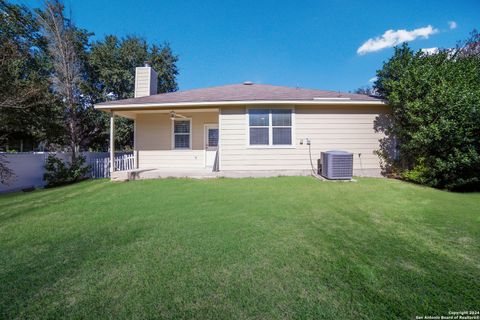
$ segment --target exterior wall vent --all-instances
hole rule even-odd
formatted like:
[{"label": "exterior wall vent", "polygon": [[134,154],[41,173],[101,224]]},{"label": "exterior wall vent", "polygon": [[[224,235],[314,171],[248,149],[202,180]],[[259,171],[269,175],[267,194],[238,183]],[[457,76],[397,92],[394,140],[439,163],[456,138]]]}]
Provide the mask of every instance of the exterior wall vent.
[{"label": "exterior wall vent", "polygon": [[338,180],[348,180],[352,179],[353,173],[353,154],[345,151],[328,151],[324,152],[321,152],[321,175],[327,179]]},{"label": "exterior wall vent", "polygon": [[157,94],[158,76],[157,72],[146,63],[144,67],[137,67],[135,74],[135,89],[134,96],[135,98],[153,95]]}]

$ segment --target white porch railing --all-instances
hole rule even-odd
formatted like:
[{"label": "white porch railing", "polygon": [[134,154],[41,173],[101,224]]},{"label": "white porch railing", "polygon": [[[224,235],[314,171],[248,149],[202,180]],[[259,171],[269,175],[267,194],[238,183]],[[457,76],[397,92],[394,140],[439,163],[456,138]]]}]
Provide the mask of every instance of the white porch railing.
[{"label": "white porch railing", "polygon": [[[91,168],[91,178],[110,178],[110,159],[108,156],[103,158],[97,158],[90,162]],[[114,162],[115,166],[115,171],[119,171],[134,170],[134,154],[124,154],[122,155],[115,156]]]},{"label": "white porch railing", "polygon": [[127,155],[119,156],[121,157],[116,156],[114,162],[115,160],[115,171],[120,171],[133,170],[134,168],[134,155],[130,154],[125,154]]}]

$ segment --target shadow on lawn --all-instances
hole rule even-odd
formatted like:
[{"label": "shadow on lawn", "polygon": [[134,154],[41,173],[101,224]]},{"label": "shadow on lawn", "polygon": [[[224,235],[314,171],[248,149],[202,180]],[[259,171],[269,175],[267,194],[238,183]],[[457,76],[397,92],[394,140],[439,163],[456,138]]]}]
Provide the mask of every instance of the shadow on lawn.
[{"label": "shadow on lawn", "polygon": [[[116,251],[123,246],[127,246],[141,238],[146,229],[131,230],[127,233],[119,234],[116,230],[107,226],[93,230],[89,235],[84,232],[71,232],[68,237],[63,236],[44,241],[40,241],[33,245],[31,249],[23,253],[24,257],[18,257],[15,252],[10,252],[11,260],[17,260],[13,268],[7,268],[8,271],[2,274],[2,282],[0,286],[0,317],[5,319],[25,316],[28,317],[59,317],[67,314],[68,307],[66,301],[69,292],[60,292],[67,290],[74,292],[76,288],[70,288],[65,284],[69,281],[76,283],[79,273],[85,269],[89,270],[93,267],[96,271],[91,274],[95,279],[96,284],[102,277],[101,269],[108,261],[108,257],[114,247]],[[49,300],[49,296],[54,297],[49,305],[41,305]],[[92,279],[83,279],[83,283],[88,286]],[[44,300],[40,305],[37,300]],[[66,300],[58,300],[61,296]],[[8,258],[5,254],[2,258]]]},{"label": "shadow on lawn", "polygon": [[[48,190],[38,190],[34,192],[23,194],[7,194],[3,200],[11,200],[7,197],[15,197],[19,199],[13,201],[9,201],[8,207],[0,208],[0,225],[8,221],[22,216],[26,214],[39,214],[39,211],[48,205],[65,203],[65,201],[83,195],[87,196],[93,194],[99,190],[108,187],[107,182],[103,183],[96,183],[92,181],[84,181],[76,184],[55,188],[50,188]],[[42,214],[51,214],[51,212],[43,212]]]},{"label": "shadow on lawn", "polygon": [[[412,227],[411,234],[400,236],[389,230],[377,230],[376,232],[360,227],[357,234],[347,230],[341,232],[325,230],[327,236],[336,239],[331,245],[335,262],[326,265],[333,267],[319,279],[319,283],[330,283],[329,287],[335,292],[336,299],[341,299],[342,309],[349,310],[348,316],[353,318],[410,319],[417,315],[437,315],[448,314],[448,310],[473,310],[478,307],[478,293],[475,287],[478,270],[473,262],[461,258],[461,254],[449,255],[443,252],[442,244],[435,244],[435,240],[425,238],[438,232],[425,233]],[[365,302],[359,305],[359,301]]]}]

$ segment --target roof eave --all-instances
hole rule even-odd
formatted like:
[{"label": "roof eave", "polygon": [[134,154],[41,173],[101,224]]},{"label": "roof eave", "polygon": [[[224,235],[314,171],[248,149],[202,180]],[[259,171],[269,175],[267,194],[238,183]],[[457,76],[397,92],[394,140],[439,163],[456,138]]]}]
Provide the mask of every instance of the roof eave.
[{"label": "roof eave", "polygon": [[135,109],[175,108],[190,107],[214,107],[225,106],[248,105],[263,105],[267,104],[284,105],[363,105],[385,105],[386,103],[381,100],[335,100],[330,100],[250,100],[228,101],[198,102],[188,102],[166,103],[145,103],[123,104],[98,104],[94,105],[95,109],[104,110]]}]

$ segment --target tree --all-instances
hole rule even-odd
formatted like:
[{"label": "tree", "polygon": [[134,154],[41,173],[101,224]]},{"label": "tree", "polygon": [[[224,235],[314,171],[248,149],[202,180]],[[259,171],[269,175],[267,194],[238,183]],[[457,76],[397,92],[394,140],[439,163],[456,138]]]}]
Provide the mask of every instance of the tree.
[{"label": "tree", "polygon": [[113,35],[108,35],[101,41],[93,42],[89,59],[89,64],[95,76],[100,95],[98,98],[103,99],[124,99],[133,97],[134,90],[135,68],[142,65],[147,61],[158,72],[158,93],[176,91],[178,87],[176,82],[176,78],[178,71],[176,64],[178,57],[172,53],[172,51],[168,44],[161,46],[155,44],[150,46],[144,39],[135,36],[131,36],[121,39]]},{"label": "tree", "polygon": [[426,55],[421,52],[414,53],[406,44],[396,48],[393,57],[389,59],[377,73],[375,88],[379,95],[384,98],[392,109],[391,121],[381,129],[390,137],[395,137],[398,145],[399,157],[395,159],[389,158],[390,150],[381,150],[380,153],[389,164],[405,179],[435,187],[456,190],[474,190],[480,188],[480,59],[478,54],[471,54],[480,42],[480,37],[475,32],[470,39],[455,50],[443,50],[433,55]]},{"label": "tree", "polygon": [[10,4],[5,1],[0,0],[0,43],[0,143],[17,139],[27,139],[39,142],[47,140],[55,136],[57,127],[56,122],[54,100],[49,90],[48,76],[49,72],[49,63],[46,48],[45,40],[40,32],[39,27],[31,11],[24,6]]},{"label": "tree", "polygon": [[[33,12],[23,5],[11,4],[4,0],[0,0],[0,106],[0,147],[4,141],[26,137],[38,142],[43,141],[51,146],[50,150],[70,150],[74,159],[78,152],[87,149],[103,150],[107,148],[109,120],[106,114],[94,109],[93,104],[114,99],[123,99],[133,97],[134,87],[135,68],[147,61],[158,71],[158,92],[168,92],[177,90],[176,78],[178,71],[176,64],[178,57],[174,55],[168,44],[161,45],[149,44],[142,38],[131,36],[121,39],[114,36],[107,36],[103,40],[92,43],[90,39],[92,34],[85,30],[77,28],[64,14],[64,7],[60,0],[47,0],[43,9]],[[131,121],[117,118],[117,146],[123,148],[133,147],[133,125]]]},{"label": "tree", "polygon": [[460,57],[471,57],[475,58],[476,57],[480,57],[480,34],[477,30],[473,30],[470,35],[470,37],[466,40],[457,44],[457,48],[454,52]]},{"label": "tree", "polygon": [[53,71],[51,75],[52,88],[63,108],[63,122],[66,135],[64,143],[69,146],[72,156],[72,163],[76,158],[78,152],[87,146],[94,136],[99,132],[100,128],[93,126],[91,119],[93,111],[90,97],[82,92],[81,88],[86,76],[85,68],[90,32],[76,28],[72,21],[64,16],[64,5],[58,0],[47,0],[43,11],[38,10],[38,18],[48,45],[48,51],[51,59]]},{"label": "tree", "polygon": [[354,93],[358,94],[369,95],[369,96],[376,95],[375,89],[369,86],[362,86],[364,87],[360,87],[355,90],[354,89]]},{"label": "tree", "polygon": [[[86,90],[94,97],[94,103],[102,101],[132,98],[134,94],[135,68],[147,62],[158,72],[158,93],[176,91],[178,87],[176,80],[178,73],[176,64],[178,57],[174,55],[169,45],[150,45],[143,39],[135,36],[131,36],[121,39],[113,35],[108,35],[102,41],[93,42],[88,61],[90,77],[89,89]],[[117,144],[120,148],[133,146],[133,125],[132,121],[119,117],[116,121],[116,134]],[[108,131],[104,130],[97,140],[98,147],[107,140]],[[108,117],[103,113],[104,128],[108,129]]]}]

